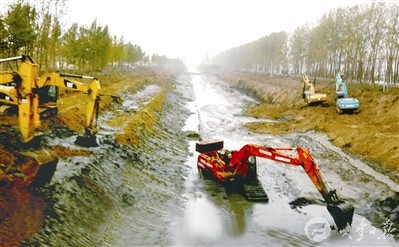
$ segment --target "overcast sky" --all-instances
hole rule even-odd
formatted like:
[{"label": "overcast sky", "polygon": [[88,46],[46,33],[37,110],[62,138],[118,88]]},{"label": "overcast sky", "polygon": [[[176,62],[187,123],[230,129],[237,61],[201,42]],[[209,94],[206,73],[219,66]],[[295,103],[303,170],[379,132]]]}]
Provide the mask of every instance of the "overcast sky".
[{"label": "overcast sky", "polygon": [[[179,57],[190,63],[199,63],[206,55],[211,56],[230,48],[247,43],[274,32],[284,31],[291,32],[297,27],[306,23],[315,24],[321,17],[325,13],[332,9],[351,6],[361,3],[368,3],[372,0],[201,0],[67,0],[69,14],[67,18],[68,23],[76,22],[82,25],[89,26],[96,17],[98,22],[102,26],[108,25],[110,33],[119,37],[123,36],[125,41],[141,46],[144,51],[150,55],[154,53],[171,57]],[[390,0],[398,2],[399,0]]]}]

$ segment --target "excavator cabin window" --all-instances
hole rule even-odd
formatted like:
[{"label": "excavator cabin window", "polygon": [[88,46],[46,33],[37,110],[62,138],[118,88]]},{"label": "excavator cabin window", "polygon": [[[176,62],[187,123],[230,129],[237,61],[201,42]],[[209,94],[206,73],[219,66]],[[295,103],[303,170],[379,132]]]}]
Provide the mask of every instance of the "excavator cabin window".
[{"label": "excavator cabin window", "polygon": [[39,96],[40,104],[50,103],[55,102],[57,102],[58,94],[58,87],[52,85],[50,86],[45,86],[39,89]]}]

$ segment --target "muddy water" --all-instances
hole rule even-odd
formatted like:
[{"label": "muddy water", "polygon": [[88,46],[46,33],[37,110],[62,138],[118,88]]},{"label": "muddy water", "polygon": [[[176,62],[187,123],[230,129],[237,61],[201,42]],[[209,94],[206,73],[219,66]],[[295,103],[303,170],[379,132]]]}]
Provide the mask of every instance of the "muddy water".
[{"label": "muddy water", "polygon": [[48,145],[60,145],[66,148],[84,150],[91,153],[90,157],[74,156],[60,161],[52,183],[45,191],[48,198],[48,210],[43,227],[27,245],[72,246],[140,246],[173,244],[168,233],[171,220],[177,209],[176,205],[180,205],[181,193],[186,175],[186,170],[183,165],[188,155],[186,137],[182,129],[189,113],[185,106],[185,101],[177,91],[169,93],[160,121],[154,127],[156,133],[145,133],[140,137],[141,145],[135,148],[117,143],[114,136],[123,132],[124,124],[117,126],[110,124],[119,114],[134,114],[149,103],[155,95],[162,90],[158,85],[147,85],[140,91],[131,94],[125,93],[121,94],[119,99],[106,111],[101,113],[99,120],[99,132],[97,138],[100,146],[93,148],[84,148],[74,145],[75,135],[71,136],[67,135],[68,130],[58,130],[64,134],[58,135],[49,132]]},{"label": "muddy water", "polygon": [[[294,134],[282,136],[255,135],[242,128],[243,123],[256,120],[245,116],[244,110],[247,105],[258,103],[251,98],[241,94],[224,82],[204,74],[188,74],[177,78],[175,90],[168,94],[164,111],[155,127],[156,133],[146,133],[141,136],[140,146],[133,148],[116,142],[114,135],[122,132],[124,126],[114,126],[109,123],[120,114],[134,114],[151,101],[152,97],[162,89],[156,85],[148,85],[138,92],[120,95],[121,99],[100,115],[98,140],[100,147],[90,148],[77,147],[73,142],[77,136],[66,129],[48,133],[48,145],[62,145],[70,149],[76,149],[89,152],[90,156],[74,156],[60,161],[52,183],[42,191],[45,205],[40,206],[45,216],[40,230],[28,241],[21,244],[28,246],[190,246],[199,245],[216,246],[247,245],[299,246],[332,245],[394,246],[398,244],[391,236],[382,237],[384,232],[382,225],[392,215],[375,206],[398,190],[397,185],[381,174],[368,170],[365,164],[331,145],[323,135],[314,132],[304,135]],[[238,194],[227,195],[223,187],[212,180],[198,177],[196,166],[195,140],[189,138],[187,134],[193,131],[199,133],[202,138],[222,138],[227,149],[237,149],[247,143],[254,143],[275,146],[304,146],[311,151],[328,181],[344,199],[354,204],[356,211],[352,231],[344,236],[332,228],[325,240],[319,243],[309,239],[304,230],[309,220],[322,218],[331,226],[334,222],[320,201],[321,197],[303,172],[297,167],[291,167],[264,160],[257,160],[259,177],[270,198],[269,203],[250,203]],[[289,203],[299,198],[303,200],[293,209]],[[317,232],[319,224],[311,228]]]},{"label": "muddy water", "polygon": [[[331,145],[325,136],[319,133],[295,134],[281,136],[255,135],[242,128],[243,124],[250,121],[260,121],[245,116],[244,109],[250,104],[257,104],[255,100],[239,93],[224,82],[206,75],[192,74],[192,82],[191,101],[188,106],[192,113],[186,122],[185,130],[198,131],[202,139],[213,138],[224,139],[226,149],[238,149],[248,143],[253,143],[274,146],[304,146],[312,153],[331,186],[337,189],[342,198],[353,204],[356,208],[352,230],[347,233],[339,233],[333,226],[325,240],[313,241],[305,234],[305,226],[313,219],[323,219],[332,227],[334,222],[320,200],[322,199],[306,174],[299,167],[292,167],[265,160],[258,160],[258,171],[259,177],[270,198],[269,203],[252,203],[247,201],[240,195],[227,195],[223,187],[211,180],[199,177],[196,170],[195,140],[188,143],[192,154],[186,163],[191,169],[185,184],[185,203],[183,212],[177,219],[174,234],[174,243],[178,245],[237,245],[310,246],[318,244],[323,245],[357,245],[372,246],[383,245],[394,246],[398,244],[393,238],[388,228],[378,228],[377,218],[369,217],[374,223],[365,217],[378,209],[373,208],[373,203],[393,195],[399,186],[387,177],[372,170],[366,165]],[[300,198],[304,203],[292,209],[289,203]]]}]

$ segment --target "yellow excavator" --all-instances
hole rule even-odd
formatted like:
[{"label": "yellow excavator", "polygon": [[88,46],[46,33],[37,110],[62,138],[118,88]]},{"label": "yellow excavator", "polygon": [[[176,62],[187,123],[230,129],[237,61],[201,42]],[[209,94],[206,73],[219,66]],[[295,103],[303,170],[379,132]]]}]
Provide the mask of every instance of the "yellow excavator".
[{"label": "yellow excavator", "polygon": [[315,83],[312,83],[306,75],[303,75],[303,88],[302,95],[305,102],[306,103],[309,105],[313,105],[320,104],[326,101],[328,99],[327,98],[326,94],[319,93],[315,93],[314,84]]},{"label": "yellow excavator", "polygon": [[[85,130],[84,134],[77,137],[76,142],[78,145],[85,146],[97,146],[96,137],[97,129],[94,120],[97,119],[99,107],[99,102],[100,82],[96,78],[89,76],[59,73],[48,73],[38,78],[39,95],[40,103],[39,107],[42,109],[47,108],[48,111],[50,108],[52,113],[58,113],[57,103],[58,95],[58,88],[64,88],[69,90],[78,91],[88,95],[88,102],[86,107],[85,122]],[[92,81],[89,85],[69,78],[73,78],[88,79]]]},{"label": "yellow excavator", "polygon": [[[77,137],[76,144],[83,146],[97,146],[96,137],[97,129],[94,123],[94,119],[98,114],[100,83],[96,78],[87,76],[64,74],[48,73],[38,78],[38,67],[29,56],[19,56],[4,59],[0,59],[0,63],[6,62],[21,61],[17,71],[10,71],[0,72],[0,112],[4,115],[18,115],[18,119],[20,135],[20,144],[10,149],[22,149],[20,153],[30,161],[20,165],[23,175],[21,179],[15,179],[17,183],[35,186],[33,187],[41,186],[50,181],[54,173],[58,159],[41,146],[41,134],[37,130],[41,125],[40,114],[50,110],[53,114],[58,112],[56,103],[58,98],[58,88],[64,88],[85,93],[89,98],[86,110],[85,131],[83,135]],[[72,78],[91,79],[92,81],[89,85],[67,78]],[[0,163],[13,166],[16,160],[9,162],[2,157]],[[0,170],[0,183],[5,172]],[[9,148],[7,143],[0,143],[5,149]]]},{"label": "yellow excavator", "polygon": [[[4,103],[8,101],[11,106],[17,106],[19,128],[21,137],[19,143],[9,143],[2,139],[1,145],[3,146],[2,151],[3,153],[0,162],[2,165],[0,181],[20,186],[35,187],[40,187],[50,181],[55,171],[58,159],[47,150],[41,147],[40,134],[36,131],[40,127],[39,106],[38,94],[33,92],[37,87],[37,66],[30,57],[22,56],[5,59],[0,59],[0,63],[9,61],[22,60],[22,62],[19,66],[18,72],[0,73],[0,90],[1,102]],[[21,176],[13,176],[7,173],[7,170],[18,171]],[[3,111],[8,106],[2,106]]]},{"label": "yellow excavator", "polygon": [[[58,110],[57,104],[59,88],[62,88],[75,91],[79,91],[88,95],[85,118],[85,129],[84,134],[77,137],[76,144],[83,146],[97,146],[96,137],[97,129],[93,120],[98,116],[99,102],[99,93],[101,88],[100,83],[96,78],[89,76],[78,75],[58,73],[47,73],[37,79],[37,70],[34,85],[31,91],[36,100],[37,107],[33,109],[36,127],[40,127],[40,116],[49,116],[57,114]],[[10,58],[14,60],[21,59],[22,61],[18,72],[11,71],[9,72],[0,72],[0,84],[6,84],[9,86],[2,86],[0,89],[0,110],[4,115],[15,114],[19,111],[17,96],[19,84],[21,84],[22,78],[28,71],[26,67],[28,57],[21,56],[21,57]],[[92,80],[90,84],[83,83],[69,78],[74,78],[87,79]],[[21,132],[24,137],[23,131],[21,128]],[[5,60],[10,61],[10,59]]]}]

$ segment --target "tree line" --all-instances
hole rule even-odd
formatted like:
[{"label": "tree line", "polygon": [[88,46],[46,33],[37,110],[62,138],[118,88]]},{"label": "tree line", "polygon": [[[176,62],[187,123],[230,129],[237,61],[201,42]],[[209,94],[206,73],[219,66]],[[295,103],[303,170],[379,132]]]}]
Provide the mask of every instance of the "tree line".
[{"label": "tree line", "polygon": [[381,81],[389,83],[398,83],[399,77],[399,5],[392,3],[375,2],[371,4],[335,9],[323,15],[316,25],[305,24],[298,27],[290,34],[285,32],[272,33],[252,42],[225,51],[213,57],[210,63],[224,66],[234,69],[253,71],[275,74],[310,74],[327,78],[338,73],[345,73],[346,77],[354,81],[375,83]]},{"label": "tree line", "polygon": [[[29,55],[33,57],[36,63],[40,66],[39,70],[63,70],[65,69],[87,71],[98,71],[113,68],[129,68],[137,64],[147,64],[151,62],[155,65],[160,61],[164,64],[169,58],[156,55],[152,55],[151,59],[142,49],[139,45],[124,41],[123,37],[111,36],[107,25],[103,26],[98,23],[96,19],[88,27],[73,23],[67,30],[63,30],[61,22],[62,18],[65,14],[66,5],[64,0],[53,1],[49,0],[38,1],[30,4],[29,1],[18,0],[14,3],[9,4],[5,13],[0,13],[0,58],[14,57],[23,54]],[[171,63],[182,62],[175,59],[170,59]]]}]

